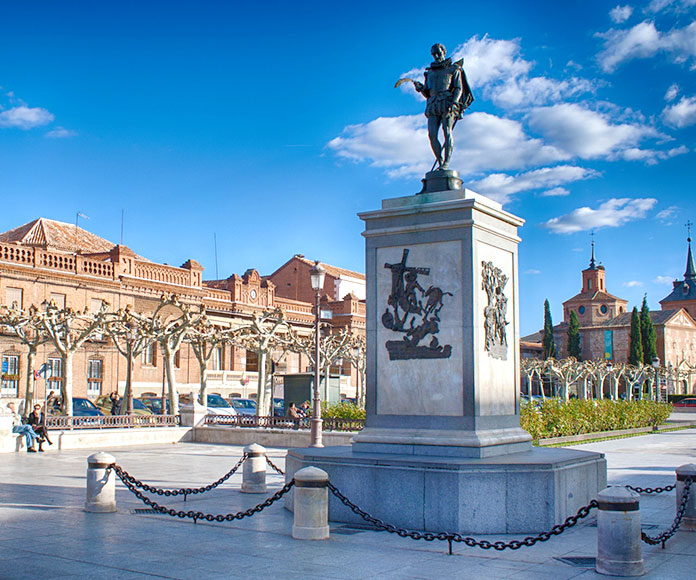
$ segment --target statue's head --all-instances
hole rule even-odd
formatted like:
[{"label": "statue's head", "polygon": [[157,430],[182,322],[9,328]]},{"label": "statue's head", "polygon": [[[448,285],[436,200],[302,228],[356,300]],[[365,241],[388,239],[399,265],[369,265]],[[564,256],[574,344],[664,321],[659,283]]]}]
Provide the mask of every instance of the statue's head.
[{"label": "statue's head", "polygon": [[444,60],[446,55],[446,49],[444,45],[440,43],[435,43],[431,48],[431,53],[434,59],[439,62]]}]

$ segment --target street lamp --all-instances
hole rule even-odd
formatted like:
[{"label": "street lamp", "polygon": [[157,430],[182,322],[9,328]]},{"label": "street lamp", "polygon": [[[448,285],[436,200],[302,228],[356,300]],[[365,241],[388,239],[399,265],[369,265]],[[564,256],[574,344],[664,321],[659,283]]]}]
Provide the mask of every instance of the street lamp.
[{"label": "street lamp", "polygon": [[315,293],[315,345],[314,368],[313,403],[313,410],[311,422],[311,440],[310,447],[323,447],[322,438],[321,402],[319,389],[320,373],[320,293],[323,288],[326,271],[320,266],[319,261],[315,261],[314,265],[310,270],[311,286]]}]

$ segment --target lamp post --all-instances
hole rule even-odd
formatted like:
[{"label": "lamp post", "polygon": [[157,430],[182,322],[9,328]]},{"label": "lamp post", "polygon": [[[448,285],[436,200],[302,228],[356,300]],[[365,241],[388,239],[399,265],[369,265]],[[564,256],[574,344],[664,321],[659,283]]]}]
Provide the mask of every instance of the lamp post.
[{"label": "lamp post", "polygon": [[310,271],[311,286],[315,293],[315,345],[314,368],[313,403],[313,410],[311,422],[311,440],[310,447],[323,447],[322,436],[321,401],[320,395],[319,386],[321,377],[320,368],[320,293],[323,288],[326,271],[320,266],[319,261],[315,261],[314,265]]}]

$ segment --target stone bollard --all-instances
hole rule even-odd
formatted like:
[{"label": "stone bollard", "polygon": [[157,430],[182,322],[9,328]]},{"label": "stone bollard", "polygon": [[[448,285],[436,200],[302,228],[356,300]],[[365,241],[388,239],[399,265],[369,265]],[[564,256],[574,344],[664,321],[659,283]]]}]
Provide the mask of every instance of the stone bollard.
[{"label": "stone bollard", "polygon": [[596,571],[601,574],[617,576],[638,576],[644,574],[644,566],[642,554],[640,516],[639,505],[639,494],[624,487],[617,487],[606,488],[598,494],[598,508],[597,525],[598,551],[596,567]]},{"label": "stone bollard", "polygon": [[691,463],[681,466],[676,469],[676,508],[679,509],[685,486],[685,481],[686,477],[693,477],[693,482],[690,488],[689,498],[681,525],[680,530],[693,532],[696,531],[696,464]]},{"label": "stone bollard", "polygon": [[324,471],[315,467],[309,466],[296,472],[294,476],[295,483],[294,490],[294,523],[292,529],[292,538],[304,540],[324,540],[329,538],[328,511],[328,474]]},{"label": "stone bollard", "polygon": [[266,470],[267,466],[266,457],[266,449],[262,446],[258,444],[253,444],[244,448],[244,452],[248,455],[243,465],[243,480],[241,488],[241,492],[246,493],[267,493],[266,478]]},{"label": "stone bollard", "polygon": [[107,453],[99,452],[89,456],[87,460],[88,464],[86,476],[86,494],[85,511],[96,513],[108,513],[116,511],[115,490],[115,483],[116,475],[113,470],[109,471],[107,477],[107,468],[115,463],[115,458]]}]

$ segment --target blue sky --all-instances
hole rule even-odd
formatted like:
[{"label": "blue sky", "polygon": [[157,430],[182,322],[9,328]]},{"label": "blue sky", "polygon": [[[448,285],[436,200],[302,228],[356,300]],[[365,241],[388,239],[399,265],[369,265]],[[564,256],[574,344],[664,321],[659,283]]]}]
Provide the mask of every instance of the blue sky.
[{"label": "blue sky", "polygon": [[626,3],[563,0],[547,1],[428,4],[420,2],[265,2],[253,7],[241,2],[0,2],[0,232],[41,216],[73,223],[78,210],[90,217],[82,226],[117,243],[120,237],[121,211],[125,210],[125,244],[152,260],[179,265],[190,257],[202,263],[209,278],[215,277],[213,234],[217,235],[220,278],[254,267],[269,274],[295,253],[359,271],[364,269],[362,224],[355,214],[380,207],[380,199],[415,193],[433,159],[425,135],[423,102],[407,85],[394,90],[397,78],[418,73],[430,63],[429,46],[442,41],[451,55],[462,58],[476,100],[456,129],[457,144],[452,167],[459,170],[467,187],[502,201],[506,209],[528,220],[520,232],[520,315],[523,335],[541,328],[544,298],[550,299],[555,322],[561,320],[561,302],[580,291],[580,272],[589,262],[590,233],[594,230],[598,259],[606,266],[609,291],[638,305],[644,293],[655,310],[685,266],[685,221],[696,219],[693,189],[696,127],[696,0],[658,0]]}]

